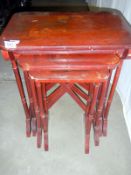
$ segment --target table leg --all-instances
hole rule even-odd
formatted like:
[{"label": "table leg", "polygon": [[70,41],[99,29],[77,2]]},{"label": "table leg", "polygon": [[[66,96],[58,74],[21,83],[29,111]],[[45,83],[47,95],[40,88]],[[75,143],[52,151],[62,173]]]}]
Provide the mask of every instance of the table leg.
[{"label": "table leg", "polygon": [[13,54],[14,53],[9,52],[9,54],[11,61],[12,67],[16,80],[16,81],[18,88],[21,99],[25,113],[26,119],[26,136],[29,137],[30,137],[31,131],[31,126],[29,125],[31,125],[30,121],[31,123],[29,109],[27,103],[25,95],[23,86],[19,70]]},{"label": "table leg", "polygon": [[44,111],[43,99],[42,94],[42,88],[41,83],[37,82],[36,84],[37,88],[38,98],[40,111],[40,115],[43,128],[44,132],[44,147],[47,152],[48,148],[48,133],[47,128],[49,128],[45,125],[47,125],[46,117]]},{"label": "table leg", "polygon": [[41,120],[39,114],[39,108],[37,98],[36,91],[35,82],[32,78],[30,81],[32,92],[34,104],[35,113],[37,122],[37,147],[40,148],[41,147],[42,139],[42,133]]},{"label": "table leg", "polygon": [[[111,76],[112,74],[112,70],[110,70],[109,73],[110,73],[109,76],[107,83],[106,94],[105,92],[104,103],[102,113],[100,121],[100,136],[102,136],[103,130],[103,117],[105,109],[106,103],[108,98],[108,94],[110,87],[109,89]],[[101,90],[100,93],[101,94]],[[102,95],[100,95],[100,96],[101,96]],[[100,99],[100,98],[99,97],[99,99]]]},{"label": "table leg", "polygon": [[107,130],[108,116],[109,111],[113,98],[116,87],[120,74],[123,63],[123,60],[121,60],[120,63],[117,68],[116,71],[113,82],[110,92],[107,102],[104,113],[103,120],[103,135],[106,136],[107,134]]},{"label": "table leg", "polygon": [[[97,83],[94,85],[94,89],[92,85],[93,94],[92,94],[93,96],[91,100],[91,103],[89,107],[89,111],[87,110],[86,109],[85,116],[85,129],[86,133],[85,140],[85,153],[88,154],[89,152],[89,147],[90,135],[91,125],[94,119],[95,107],[97,99],[99,88],[99,84]],[[88,105],[87,108],[88,110]]]},{"label": "table leg", "polygon": [[29,76],[27,71],[22,72],[24,73],[24,76],[27,90],[30,104],[30,109],[31,123],[31,130],[34,137],[36,134],[37,127],[36,126],[36,120],[34,108],[34,104],[32,94],[32,92],[30,87],[32,87],[30,85]]},{"label": "table leg", "polygon": [[47,152],[48,148],[48,114],[49,114],[48,110],[47,101],[47,96],[46,85],[44,82],[42,85],[42,90],[41,94],[43,91],[43,103],[45,114],[45,126],[44,130],[45,128],[44,135],[44,141],[45,149]]},{"label": "table leg", "polygon": [[106,93],[107,85],[107,81],[106,81],[102,83],[101,91],[101,95],[99,101],[96,111],[96,118],[94,124],[94,129],[95,135],[94,133],[95,141],[95,145],[98,146],[99,144],[99,140],[102,123],[102,117],[101,117],[103,109],[104,103],[104,98]]}]

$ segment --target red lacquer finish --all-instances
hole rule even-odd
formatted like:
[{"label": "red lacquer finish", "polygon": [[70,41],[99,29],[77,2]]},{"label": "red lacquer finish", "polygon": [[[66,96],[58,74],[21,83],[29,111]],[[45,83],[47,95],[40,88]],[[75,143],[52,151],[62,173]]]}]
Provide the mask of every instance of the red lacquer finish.
[{"label": "red lacquer finish", "polygon": [[[56,82],[59,83],[63,91],[61,95],[61,97],[64,93],[68,93],[73,99],[85,112],[85,127],[86,131],[85,144],[85,153],[89,153],[89,148],[90,132],[92,124],[93,123],[94,123],[94,127],[98,129],[96,130],[95,128],[95,143],[98,142],[99,138],[99,132],[101,125],[100,127],[99,121],[101,116],[103,103],[106,90],[106,86],[108,81],[109,75],[109,71],[107,70],[103,71],[105,70],[93,71],[95,70],[89,71],[47,71],[49,72],[36,70],[30,71],[29,72],[30,82],[35,82],[36,86],[36,91],[34,87],[33,92],[35,93],[34,97],[38,96],[40,114],[42,127],[44,132],[44,147],[46,151],[48,148],[48,129],[47,131],[48,125],[48,115],[46,116],[48,113],[49,105],[47,104],[51,102],[48,100],[52,100],[54,95],[53,91],[53,95],[50,99],[46,94],[46,90],[43,91],[43,94],[42,91],[42,86],[45,90],[45,87],[48,82],[52,83]],[[86,97],[87,96],[86,100],[86,104],[80,99],[78,94],[77,91],[72,88],[72,87],[76,85],[73,83],[80,83],[93,84],[93,89],[95,90],[91,93],[90,93],[89,89],[87,94],[85,93]],[[102,87],[101,93],[100,104],[98,105],[98,109],[95,110],[96,106],[97,98],[97,96],[101,82],[102,84],[103,89]],[[36,99],[33,100],[36,101]],[[97,116],[96,118],[94,117]]]},{"label": "red lacquer finish", "polygon": [[27,55],[15,57],[18,63],[22,68],[24,70],[32,70],[38,68],[36,69],[43,70],[92,70],[108,69],[114,69],[117,64],[119,64],[119,57],[118,55],[110,54],[102,54],[98,53],[100,54],[68,54],[46,55],[30,55],[32,56]]},{"label": "red lacquer finish", "polygon": [[[49,53],[52,51],[65,51],[70,50],[74,51],[93,50],[101,50],[105,49],[109,50],[112,49],[116,49],[131,48],[131,32],[129,24],[125,20],[121,13],[115,10],[111,12],[88,12],[80,13],[82,12],[77,13],[73,12],[73,13],[48,12],[42,13],[44,12],[29,12],[17,13],[13,15],[2,35],[0,41],[0,45],[3,49],[17,51],[22,51],[27,52],[25,51],[29,50],[36,53],[37,50],[49,51]],[[5,41],[15,41],[14,46],[16,43],[16,48],[12,48],[13,46],[6,44]]]},{"label": "red lacquer finish", "polygon": [[[14,14],[0,37],[0,46],[4,58],[11,61],[22,102],[26,118],[26,132],[27,136],[34,135],[37,139],[37,147],[40,148],[42,144],[42,137],[44,141],[44,149],[48,151],[48,118],[49,110],[52,106],[57,101],[66,93],[81,107],[85,114],[85,152],[88,153],[89,149],[90,131],[92,126],[94,127],[94,136],[95,146],[99,145],[100,136],[107,134],[107,124],[108,114],[122,66],[123,60],[131,55],[131,28],[120,12],[114,10],[110,12],[75,12],[71,13],[63,12],[23,12]],[[26,101],[24,89],[19,71],[20,67],[23,71],[28,96]],[[116,71],[112,86],[110,91],[109,85],[112,72],[116,67]],[[48,92],[54,88],[54,90],[48,96]]]}]

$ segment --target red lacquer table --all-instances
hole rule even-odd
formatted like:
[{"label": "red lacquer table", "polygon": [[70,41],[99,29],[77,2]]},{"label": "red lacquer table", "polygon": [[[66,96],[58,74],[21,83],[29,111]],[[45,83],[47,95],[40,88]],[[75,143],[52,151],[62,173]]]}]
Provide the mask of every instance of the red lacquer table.
[{"label": "red lacquer table", "polygon": [[[77,79],[73,79],[74,73],[70,71],[85,71],[85,76],[87,71],[94,71],[95,76],[96,71],[100,70],[108,71],[110,76],[109,76],[106,89],[106,95],[103,99],[100,103],[100,110],[97,111],[100,121],[98,126],[102,125],[102,130],[96,133],[107,135],[107,117],[117,83],[120,73],[122,65],[124,59],[130,56],[131,42],[131,28],[120,12],[114,10],[111,12],[89,12],[85,13],[79,12],[79,13],[39,12],[29,12],[17,13],[12,17],[0,38],[0,45],[4,58],[11,61],[13,70],[14,71],[20,94],[26,117],[27,136],[30,136],[31,131],[30,124],[30,120],[31,116],[35,116],[32,96],[30,88],[29,81],[31,75],[41,78],[41,75],[45,79],[50,76],[54,77],[53,71],[69,71],[68,78],[73,82],[68,82],[70,88],[74,88],[73,91],[86,100],[86,94],[79,88],[71,84]],[[19,66],[21,67],[24,73],[29,99],[29,104],[27,104],[19,70]],[[64,92],[59,92],[51,95],[52,100],[50,106],[61,97]],[[93,84],[89,84],[90,88],[83,79],[83,83],[78,85],[80,85],[91,93]],[[112,71],[115,67],[116,70],[111,89],[109,88],[109,84]],[[32,129],[34,136],[36,133],[36,118],[32,117]],[[54,81],[48,81],[45,91],[51,89],[54,85]],[[100,98],[102,91],[101,89],[98,97],[98,101],[101,101]],[[45,77],[43,71],[50,71],[51,73],[46,73],[47,77]],[[77,103],[82,107],[81,102],[77,99]],[[97,137],[96,145],[100,143]],[[62,72],[62,75],[67,76],[64,72]],[[62,85],[62,90],[66,87]],[[108,92],[110,96],[107,96]],[[72,95],[73,98],[77,98]],[[68,80],[62,79],[66,81]]]}]

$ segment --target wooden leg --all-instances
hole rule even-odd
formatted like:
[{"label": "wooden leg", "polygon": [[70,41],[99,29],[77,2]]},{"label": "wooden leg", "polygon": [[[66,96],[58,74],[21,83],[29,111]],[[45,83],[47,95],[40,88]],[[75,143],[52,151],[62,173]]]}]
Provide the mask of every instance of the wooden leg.
[{"label": "wooden leg", "polygon": [[42,99],[43,97],[43,103],[45,114],[45,120],[44,135],[44,145],[46,152],[48,149],[48,113],[47,98],[46,85],[44,82],[42,85],[42,90],[43,94]]},{"label": "wooden leg", "polygon": [[26,99],[23,86],[21,78],[18,67],[13,54],[12,52],[9,52],[9,54],[11,61],[12,67],[16,80],[16,81],[18,88],[21,99],[23,106],[26,118],[26,136],[29,137],[30,137],[31,133],[31,125],[30,114]]},{"label": "wooden leg", "polygon": [[94,129],[95,135],[94,133],[95,139],[95,145],[98,146],[99,144],[99,138],[101,134],[102,119],[101,114],[102,116],[103,107],[104,103],[104,99],[106,91],[107,85],[107,81],[106,81],[102,83],[101,95],[99,101],[97,109],[96,118],[94,124]]},{"label": "wooden leg", "polygon": [[44,132],[44,147],[47,152],[48,149],[48,137],[47,126],[48,122],[47,124],[47,118],[44,112],[44,107],[43,103],[42,90],[41,83],[37,82],[36,84],[37,88],[38,98],[39,103],[40,115],[43,128]]},{"label": "wooden leg", "polygon": [[[98,83],[94,85],[94,89],[92,85],[92,93],[93,91],[92,96],[93,96],[91,102],[89,109],[89,111],[86,111],[85,116],[85,126],[86,130],[85,143],[85,152],[86,154],[89,153],[89,149],[90,135],[91,125],[94,119],[95,108],[98,94],[99,86],[99,84]],[[88,107],[87,108],[88,110]]]},{"label": "wooden leg", "polygon": [[89,154],[89,146],[90,142],[89,144],[90,140],[90,133],[92,121],[91,117],[93,116],[88,116],[90,115],[86,116],[85,117],[85,131],[86,129],[85,138],[85,154]]},{"label": "wooden leg", "polygon": [[[105,92],[104,102],[103,109],[100,122],[101,122],[100,125],[100,136],[102,136],[103,132],[103,117],[104,113],[107,100],[108,96],[108,94],[110,87],[109,89],[110,83],[110,81],[112,73],[113,70],[108,71],[110,72],[107,84],[106,93]],[[100,92],[100,94],[101,94],[101,93]],[[100,98],[99,97],[99,99],[100,99]]]},{"label": "wooden leg", "polygon": [[36,92],[35,81],[34,80],[30,80],[31,87],[32,91],[32,93],[34,104],[35,113],[37,122],[37,147],[40,148],[41,147],[42,139],[42,133],[41,120],[39,114],[39,110],[37,97]]},{"label": "wooden leg", "polygon": [[108,116],[109,111],[113,98],[116,87],[120,74],[123,62],[123,60],[121,60],[121,61],[116,70],[116,71],[113,82],[109,96],[107,102],[104,113],[103,120],[103,135],[106,136],[107,134],[107,130]]},{"label": "wooden leg", "polygon": [[35,136],[36,134],[37,127],[36,126],[36,120],[34,108],[34,104],[32,94],[31,88],[30,87],[29,76],[27,71],[22,72],[24,73],[24,76],[27,90],[29,99],[30,107],[30,111],[31,123],[31,127],[32,135]]},{"label": "wooden leg", "polygon": [[31,124],[32,136],[36,136],[37,130],[37,123],[36,116],[34,117],[32,117],[31,122]]}]

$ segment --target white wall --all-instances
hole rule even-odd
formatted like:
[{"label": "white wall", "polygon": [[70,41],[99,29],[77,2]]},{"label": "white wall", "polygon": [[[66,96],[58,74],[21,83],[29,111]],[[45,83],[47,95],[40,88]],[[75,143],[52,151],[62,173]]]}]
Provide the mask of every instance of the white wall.
[{"label": "white wall", "polygon": [[[120,96],[123,106],[123,110],[125,119],[127,126],[128,131],[130,139],[131,141],[131,60],[126,60],[124,63],[122,70],[117,87],[117,90]],[[131,0],[97,0],[97,5],[101,7],[106,7],[115,8],[121,11],[131,25]]]},{"label": "white wall", "polygon": [[97,0],[84,0],[90,5],[96,5],[97,4]]}]

